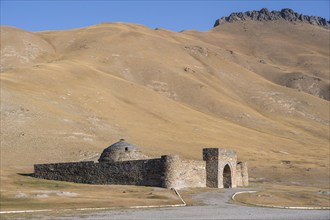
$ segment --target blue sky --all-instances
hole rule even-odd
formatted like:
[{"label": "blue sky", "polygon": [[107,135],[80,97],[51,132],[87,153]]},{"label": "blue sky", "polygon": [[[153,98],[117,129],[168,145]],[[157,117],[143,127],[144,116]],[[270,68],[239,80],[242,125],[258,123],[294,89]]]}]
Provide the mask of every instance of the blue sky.
[{"label": "blue sky", "polygon": [[29,31],[58,30],[69,29],[87,26],[104,22],[126,22],[140,24],[153,28],[163,28],[174,31],[193,29],[201,31],[205,31],[212,28],[215,20],[223,16],[227,16],[232,12],[236,12],[252,10],[259,10],[264,7],[270,10],[279,10],[283,8],[290,8],[299,13],[320,16],[329,20],[329,0],[318,1],[306,0],[262,0],[250,1],[246,0],[200,1],[113,1],[85,1],[45,0],[46,1],[39,0],[35,1],[23,0],[19,1],[13,0],[1,0],[1,25],[15,26]]}]

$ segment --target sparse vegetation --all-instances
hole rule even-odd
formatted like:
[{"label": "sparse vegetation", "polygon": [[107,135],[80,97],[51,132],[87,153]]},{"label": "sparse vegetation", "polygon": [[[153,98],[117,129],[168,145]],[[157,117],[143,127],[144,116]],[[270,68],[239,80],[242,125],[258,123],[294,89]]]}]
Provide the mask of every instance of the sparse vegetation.
[{"label": "sparse vegetation", "polygon": [[[127,186],[121,185],[99,185],[79,184],[57,181],[38,179],[17,174],[13,174],[13,170],[2,170],[1,189],[1,198],[0,203],[1,211],[16,210],[55,209],[95,208],[112,207],[125,207],[141,205],[150,205],[173,204],[181,203],[173,191],[167,189],[150,187]],[[21,173],[24,169],[20,169]]]},{"label": "sparse vegetation", "polygon": [[283,206],[286,207],[330,207],[329,195],[323,194],[321,192],[329,192],[330,188],[321,190],[319,188],[315,187],[296,186],[278,185],[268,183],[263,185],[262,190],[255,193],[246,193],[235,196],[235,201],[253,205]]},{"label": "sparse vegetation", "polygon": [[[328,99],[329,79],[329,30],[305,23],[294,24],[283,20],[264,22],[251,21],[227,23],[205,32],[187,31],[177,33],[160,29],[156,31],[143,26],[121,23],[109,23],[65,31],[49,31],[33,33],[11,27],[1,27],[1,116],[0,142],[1,146],[1,209],[81,207],[120,206],[151,204],[171,204],[177,202],[171,197],[172,191],[157,191],[152,188],[138,188],[123,186],[92,186],[34,179],[17,173],[33,173],[33,164],[90,160],[98,158],[98,152],[121,137],[139,146],[142,151],[151,156],[157,155],[176,154],[188,159],[199,159],[203,147],[224,147],[236,150],[243,161],[248,161],[250,178],[261,184],[274,184],[324,189],[329,186],[329,103]],[[267,203],[268,194],[279,199],[292,197],[302,201],[324,204],[323,195],[316,194],[315,198],[301,190],[296,190],[292,196],[285,191],[272,191],[260,193]],[[55,191],[77,193],[74,197],[35,191]],[[26,194],[27,198],[15,198],[19,192]],[[38,193],[49,197],[37,198]]]}]

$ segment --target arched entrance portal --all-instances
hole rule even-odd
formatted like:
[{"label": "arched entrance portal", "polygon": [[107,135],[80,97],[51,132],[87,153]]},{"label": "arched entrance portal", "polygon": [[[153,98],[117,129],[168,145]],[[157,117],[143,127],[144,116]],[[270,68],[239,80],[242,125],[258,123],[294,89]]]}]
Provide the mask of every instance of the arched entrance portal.
[{"label": "arched entrance portal", "polygon": [[227,164],[226,164],[223,171],[223,187],[226,188],[230,188],[232,187],[231,172],[230,166]]}]

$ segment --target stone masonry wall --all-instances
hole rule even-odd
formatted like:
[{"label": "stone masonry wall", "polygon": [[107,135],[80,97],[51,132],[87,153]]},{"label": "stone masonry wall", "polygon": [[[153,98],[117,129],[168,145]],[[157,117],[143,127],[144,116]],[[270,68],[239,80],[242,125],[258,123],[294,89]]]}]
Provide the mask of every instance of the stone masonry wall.
[{"label": "stone masonry wall", "polygon": [[93,184],[110,184],[133,185],[155,186],[169,188],[200,187],[206,187],[206,179],[205,162],[203,161],[182,160],[177,156],[161,156],[163,158],[146,160],[138,160],[114,162],[108,162],[94,163],[93,161],[85,162],[62,163],[48,164],[36,164],[34,167],[34,177],[52,180],[68,181],[71,182]]},{"label": "stone masonry wall", "polygon": [[236,152],[232,150],[220,148],[204,148],[203,151],[203,160],[206,161],[206,185],[207,187],[218,188],[222,188],[224,187],[223,180],[223,174],[225,166],[228,165],[230,169],[231,187],[234,188],[236,187],[236,169],[237,159]]},{"label": "stone masonry wall", "polygon": [[242,168],[239,163],[238,163],[236,167],[236,185],[238,186],[242,186],[243,182],[242,184]]},{"label": "stone masonry wall", "polygon": [[205,162],[203,161],[184,160],[180,159],[177,155],[173,156],[169,156],[161,156],[164,162],[165,172],[164,177],[165,175],[164,183],[163,187],[170,188],[175,188],[177,189],[191,187],[206,187],[206,177]]},{"label": "stone masonry wall", "polygon": [[206,162],[204,161],[186,160],[182,160],[182,168],[180,171],[180,178],[184,180],[184,187],[206,187],[206,172],[205,168],[206,166]]},{"label": "stone masonry wall", "polygon": [[225,179],[227,184],[228,178],[224,178],[224,168],[228,165],[230,169],[229,178],[231,184],[230,187],[243,186],[248,186],[248,177],[247,164],[242,162],[237,164],[237,157],[235,151],[219,148],[208,148],[203,150],[203,161],[183,160],[178,156],[165,155],[160,158],[152,159],[94,163],[93,161],[83,162],[45,164],[38,164],[34,165],[34,176],[38,178],[91,184],[107,184],[134,185],[153,186],[169,188],[202,187],[223,188]]},{"label": "stone masonry wall", "polygon": [[133,185],[156,186],[162,186],[164,177],[164,167],[162,159],[151,159],[149,160],[137,160],[108,163],[94,163],[93,161],[87,162],[66,163],[48,164],[36,164],[34,167],[35,170],[34,177],[54,180],[67,181],[79,183],[98,184],[112,184]]},{"label": "stone masonry wall", "polygon": [[245,162],[239,162],[237,163],[236,172],[236,182],[237,186],[248,186],[248,170],[247,163]]}]

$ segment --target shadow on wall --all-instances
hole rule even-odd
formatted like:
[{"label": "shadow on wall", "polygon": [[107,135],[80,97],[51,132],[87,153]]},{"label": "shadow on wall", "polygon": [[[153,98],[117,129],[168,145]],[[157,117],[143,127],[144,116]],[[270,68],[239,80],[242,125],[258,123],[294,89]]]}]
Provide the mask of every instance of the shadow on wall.
[{"label": "shadow on wall", "polygon": [[34,177],[34,173],[15,173],[22,176],[33,177]]}]

